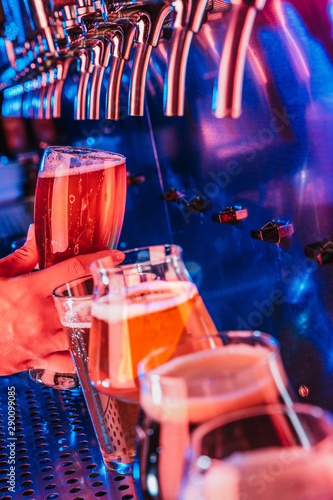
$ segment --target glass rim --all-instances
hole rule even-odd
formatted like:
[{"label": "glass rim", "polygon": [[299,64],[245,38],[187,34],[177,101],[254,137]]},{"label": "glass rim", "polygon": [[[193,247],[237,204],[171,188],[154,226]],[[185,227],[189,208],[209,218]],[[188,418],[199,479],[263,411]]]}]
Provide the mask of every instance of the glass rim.
[{"label": "glass rim", "polygon": [[63,300],[67,300],[70,298],[75,298],[75,300],[87,300],[87,299],[92,297],[92,294],[88,295],[76,296],[72,296],[68,295],[68,296],[61,295],[61,294],[57,292],[60,288],[66,287],[68,290],[68,285],[72,286],[76,283],[86,281],[89,279],[93,279],[93,275],[92,274],[88,274],[78,278],[75,278],[71,280],[65,282],[57,286],[52,292],[52,296],[57,299]]},{"label": "glass rim", "polygon": [[126,255],[126,254],[138,252],[152,248],[163,247],[168,247],[173,248],[179,250],[179,255],[173,254],[167,255],[164,260],[162,257],[152,261],[150,260],[144,260],[139,262],[124,264],[121,262],[115,266],[102,265],[104,261],[105,262],[111,257],[107,256],[100,259],[93,261],[90,265],[90,270],[93,272],[97,271],[101,272],[110,271],[110,270],[114,273],[121,273],[125,269],[134,268],[151,263],[152,265],[156,265],[164,262],[168,263],[169,259],[181,259],[183,249],[180,245],[174,244],[167,244],[151,245],[125,250],[120,251]]},{"label": "glass rim", "polygon": [[[45,148],[44,153],[55,151],[64,156],[73,156],[79,158],[85,158],[93,155],[100,160],[105,160],[107,161],[124,159],[126,162],[126,157],[120,153],[110,152],[102,150],[71,146],[49,146]],[[100,154],[97,157],[96,153]]]},{"label": "glass rim", "polygon": [[[223,341],[223,336],[227,334],[236,337],[242,334],[249,334],[243,338],[248,338],[255,333],[257,338],[263,338],[269,340],[270,344],[272,348],[264,358],[254,365],[247,366],[241,369],[237,368],[224,375],[219,374],[216,376],[209,377],[209,381],[219,382],[223,383],[227,379],[236,375],[243,375],[251,372],[255,368],[261,367],[274,360],[280,356],[280,344],[274,337],[267,333],[256,330],[227,330],[191,338],[183,341],[175,345],[170,345],[160,348],[149,354],[138,363],[137,369],[138,377],[141,383],[145,383],[148,379],[150,382],[155,375],[165,386],[183,384],[184,379],[186,382],[186,387],[192,387],[205,382],[198,372],[198,376],[187,381],[185,377],[179,376],[170,376],[156,373],[156,369],[158,369],[169,361],[163,363],[150,370],[145,370],[144,366],[152,359],[165,351],[194,341],[214,339],[219,338]],[[193,353],[183,354],[176,358],[171,359],[170,361],[196,353],[201,351],[196,351]],[[219,346],[216,346],[212,351],[226,347],[223,343]],[[209,347],[203,351],[210,351]]]},{"label": "glass rim", "polygon": [[195,453],[198,453],[196,446],[206,435],[223,426],[240,420],[267,414],[303,415],[310,415],[317,419],[323,420],[327,426],[331,428],[333,437],[333,416],[327,409],[314,405],[302,402],[297,402],[290,405],[279,403],[274,403],[250,406],[228,412],[212,418],[198,425],[191,435],[190,444]]}]

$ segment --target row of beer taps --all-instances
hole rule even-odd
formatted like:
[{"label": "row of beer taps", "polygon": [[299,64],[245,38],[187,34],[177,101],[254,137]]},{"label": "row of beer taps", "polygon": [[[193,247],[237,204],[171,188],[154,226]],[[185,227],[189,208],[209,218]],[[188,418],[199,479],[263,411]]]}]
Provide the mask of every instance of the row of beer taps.
[{"label": "row of beer taps", "polygon": [[[70,72],[71,66],[75,64],[79,78],[76,91],[74,116],[76,120],[99,119],[102,83],[108,67],[109,69],[105,113],[107,119],[118,120],[120,116],[120,91],[125,63],[132,61],[128,103],[128,116],[143,116],[148,65],[154,48],[158,45],[166,25],[171,33],[165,79],[164,114],[168,116],[183,116],[184,109],[185,84],[187,61],[193,35],[199,32],[207,6],[213,0],[138,0],[134,2],[126,0],[116,3],[111,0],[73,0],[55,0],[51,7],[50,0],[24,0],[22,10],[27,41],[19,49],[6,39],[8,58],[15,70],[15,76],[8,82],[1,82],[0,89],[3,93],[2,115],[43,119],[60,118],[62,111],[62,96],[65,82]],[[215,107],[215,116],[220,117],[228,116],[239,117],[241,110],[242,84],[247,45],[256,13],[264,7],[265,0],[230,0],[220,0],[221,11],[231,8],[230,18],[224,44],[218,78]]]}]

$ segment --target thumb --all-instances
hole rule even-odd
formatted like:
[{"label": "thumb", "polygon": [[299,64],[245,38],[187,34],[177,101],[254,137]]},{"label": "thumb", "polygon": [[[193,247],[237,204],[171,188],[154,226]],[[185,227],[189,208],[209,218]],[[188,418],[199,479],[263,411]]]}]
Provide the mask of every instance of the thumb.
[{"label": "thumb", "polygon": [[39,296],[44,297],[51,295],[54,289],[58,286],[68,281],[90,274],[90,264],[94,261],[108,256],[114,267],[124,260],[124,254],[117,250],[105,250],[98,253],[82,255],[74,257],[33,274],[27,278],[29,279],[33,277],[31,284],[38,292]]},{"label": "thumb", "polygon": [[31,272],[36,266],[38,262],[38,256],[36,244],[35,239],[35,235],[34,224],[31,224],[29,227],[26,240],[23,246],[11,254],[7,256],[0,260],[0,277],[12,277]]}]

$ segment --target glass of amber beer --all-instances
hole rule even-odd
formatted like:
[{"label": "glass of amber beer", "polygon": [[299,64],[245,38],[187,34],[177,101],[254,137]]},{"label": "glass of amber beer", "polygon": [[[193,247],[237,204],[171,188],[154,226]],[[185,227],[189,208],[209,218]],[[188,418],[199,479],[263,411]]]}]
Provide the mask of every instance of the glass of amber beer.
[{"label": "glass of amber beer", "polygon": [[156,350],[139,363],[138,371],[141,388],[140,401],[141,408],[137,429],[137,456],[135,465],[137,488],[141,492],[144,499],[176,500],[184,466],[184,452],[189,443],[191,433],[200,424],[210,419],[233,410],[258,405],[282,402],[292,406],[294,397],[284,370],[277,341],[269,335],[258,331],[231,331],[200,338],[191,338],[180,343]]},{"label": "glass of amber beer", "polygon": [[[116,247],[122,227],[126,200],[126,160],[124,156],[115,153],[81,148],[55,146],[46,148],[40,166],[35,195],[35,231],[39,260],[39,268],[43,269],[74,256]],[[33,370],[29,372],[32,379],[42,384],[61,389],[68,389],[77,386],[77,377],[72,374],[60,374],[46,370]]]},{"label": "glass of amber beer", "polygon": [[94,262],[91,267],[94,278],[95,288],[92,309],[91,341],[89,345],[89,371],[91,379],[97,388],[121,400],[138,404],[139,400],[139,385],[137,371],[137,364],[151,352],[163,346],[176,345],[182,340],[217,331],[214,324],[198,292],[187,271],[182,258],[182,249],[175,245],[158,245],[125,252],[125,260],[118,267],[112,267],[112,262],[108,257]]}]

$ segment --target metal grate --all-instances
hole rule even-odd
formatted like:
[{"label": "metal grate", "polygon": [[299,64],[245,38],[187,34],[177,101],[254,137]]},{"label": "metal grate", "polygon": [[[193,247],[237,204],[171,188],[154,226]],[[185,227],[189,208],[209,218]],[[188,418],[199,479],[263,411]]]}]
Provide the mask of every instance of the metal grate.
[{"label": "metal grate", "polygon": [[[80,389],[73,391],[57,391],[39,385],[30,380],[26,373],[0,378],[0,500],[92,500],[100,498],[114,500],[136,500],[136,496],[132,476],[128,475],[110,474],[106,469],[102,459],[82,393]],[[7,444],[13,442],[10,438],[8,428],[8,387],[14,387],[15,391],[15,493],[10,491],[10,458],[14,458]]]}]

